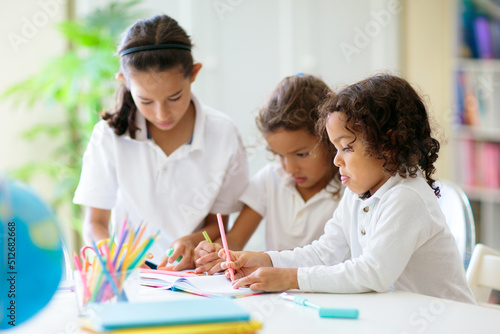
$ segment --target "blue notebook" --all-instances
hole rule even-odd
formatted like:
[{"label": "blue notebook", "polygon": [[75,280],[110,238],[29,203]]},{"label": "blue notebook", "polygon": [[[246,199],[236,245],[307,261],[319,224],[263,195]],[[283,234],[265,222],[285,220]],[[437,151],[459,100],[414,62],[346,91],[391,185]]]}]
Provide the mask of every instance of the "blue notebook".
[{"label": "blue notebook", "polygon": [[99,304],[95,304],[91,306],[95,311],[95,316],[93,317],[94,325],[104,330],[127,328],[161,326],[235,321],[246,321],[250,319],[250,314],[232,299],[228,298],[202,298],[198,299],[180,300],[157,302],[133,303]]}]

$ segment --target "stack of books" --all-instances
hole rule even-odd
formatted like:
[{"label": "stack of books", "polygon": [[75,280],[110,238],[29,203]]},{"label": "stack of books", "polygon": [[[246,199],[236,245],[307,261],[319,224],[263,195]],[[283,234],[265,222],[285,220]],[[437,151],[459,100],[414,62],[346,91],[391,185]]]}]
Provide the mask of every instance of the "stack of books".
[{"label": "stack of books", "polygon": [[232,299],[228,298],[201,298],[199,299],[175,300],[158,302],[134,303],[96,304],[90,306],[93,311],[88,318],[82,320],[81,326],[82,330],[91,333],[131,334],[181,333],[255,333],[262,328],[262,322],[250,319],[250,314]]}]

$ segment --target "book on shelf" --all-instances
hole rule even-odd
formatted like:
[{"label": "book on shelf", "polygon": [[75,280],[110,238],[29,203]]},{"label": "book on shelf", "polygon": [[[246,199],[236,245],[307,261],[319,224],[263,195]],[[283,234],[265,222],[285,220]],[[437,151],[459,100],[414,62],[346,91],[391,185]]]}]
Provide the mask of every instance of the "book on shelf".
[{"label": "book on shelf", "polygon": [[466,124],[465,113],[465,100],[464,95],[465,97],[464,88],[464,80],[463,75],[464,75],[462,71],[458,71],[454,73],[456,92],[456,123],[461,125]]},{"label": "book on shelf", "polygon": [[463,162],[458,165],[463,167],[461,167],[463,178],[463,183],[468,186],[473,187],[476,185],[476,153],[475,146],[476,144],[474,140],[470,138],[462,140],[462,152],[463,156],[462,161]]},{"label": "book on shelf", "polygon": [[479,184],[486,188],[495,189],[500,188],[500,144],[487,142],[479,144],[481,165],[480,174],[481,178]]},{"label": "book on shelf", "polygon": [[495,58],[500,58],[500,22],[496,21],[491,21],[489,22],[490,26],[490,32],[492,44],[492,49],[494,57]]},{"label": "book on shelf", "polygon": [[489,59],[500,58],[500,47],[499,42],[500,32],[499,21],[480,8],[471,0],[462,0],[462,12],[460,17],[462,34],[462,50],[461,57],[480,59]]},{"label": "book on shelf", "polygon": [[481,71],[471,71],[458,69],[455,73],[455,93],[456,119],[458,124],[482,127],[490,127],[500,126],[500,112],[495,111],[499,106],[500,99],[495,94],[495,89],[496,81],[500,79],[500,73],[488,73]]},{"label": "book on shelf", "polygon": [[459,143],[460,160],[459,163],[459,178],[462,183],[468,187],[477,188],[500,189],[500,143],[486,142],[476,141],[472,138],[464,138]]},{"label": "book on shelf", "polygon": [[477,16],[474,22],[475,36],[477,40],[478,52],[479,58],[484,59],[494,59],[492,41],[490,31],[490,24],[487,18],[483,16]]},{"label": "book on shelf", "polygon": [[141,270],[140,277],[140,283],[141,285],[164,289],[170,289],[176,291],[181,291],[208,297],[240,297],[253,295],[261,293],[248,288],[244,288],[234,289],[229,278],[222,274],[206,275],[189,275],[185,277],[179,277],[178,272],[172,272],[160,270],[146,270]]},{"label": "book on shelf", "polygon": [[457,99],[463,99],[456,102],[460,105],[463,105],[462,118],[465,125],[469,125],[476,126],[480,125],[481,121],[481,115],[484,115],[485,110],[481,111],[480,109],[480,105],[478,97],[477,98],[474,82],[474,78],[472,74],[462,71],[457,72],[458,81],[457,86],[459,86],[459,92],[457,92]]},{"label": "book on shelf", "polygon": [[463,1],[462,6],[461,24],[462,36],[462,52],[461,56],[468,58],[479,58],[478,55],[479,55],[474,30],[474,21],[476,14],[476,12],[473,6],[472,1],[468,0],[469,1]]}]

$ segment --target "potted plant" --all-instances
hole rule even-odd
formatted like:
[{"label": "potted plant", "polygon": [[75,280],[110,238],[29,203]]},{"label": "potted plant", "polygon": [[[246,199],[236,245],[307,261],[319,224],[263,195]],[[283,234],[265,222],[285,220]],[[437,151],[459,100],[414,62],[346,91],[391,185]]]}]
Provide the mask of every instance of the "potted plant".
[{"label": "potted plant", "polygon": [[45,175],[54,183],[54,192],[52,204],[59,215],[66,209],[65,220],[69,220],[70,228],[81,234],[82,211],[78,206],[72,204],[72,198],[79,180],[82,157],[94,125],[99,119],[99,113],[111,105],[116,87],[115,73],[119,71],[119,59],[115,52],[119,36],[133,21],[144,16],[143,12],[135,9],[139,1],[112,2],[106,7],[95,10],[81,20],[69,20],[58,24],[57,28],[69,45],[65,53],[52,59],[35,75],[10,87],[3,93],[1,97],[12,99],[17,107],[39,105],[52,109],[62,110],[64,115],[62,121],[52,121],[34,126],[22,135],[25,140],[33,141],[43,135],[50,136],[57,144],[56,148],[45,160],[28,163],[8,173],[13,177],[28,182],[36,176]]}]

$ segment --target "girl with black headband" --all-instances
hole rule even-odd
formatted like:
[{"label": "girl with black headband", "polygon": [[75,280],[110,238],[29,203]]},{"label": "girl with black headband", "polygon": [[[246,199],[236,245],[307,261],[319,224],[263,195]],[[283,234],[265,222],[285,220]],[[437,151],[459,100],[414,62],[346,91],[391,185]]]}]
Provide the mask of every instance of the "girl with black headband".
[{"label": "girl with black headband", "polygon": [[[109,238],[110,234],[109,222],[116,231],[125,218],[132,222],[147,221],[146,236],[160,230],[160,237],[151,249],[150,263],[164,267],[172,263],[182,255],[182,260],[170,269],[178,270],[194,268],[193,249],[204,238],[202,234],[203,229],[214,239],[219,237],[216,214],[220,212],[226,221],[229,214],[240,209],[237,199],[248,183],[248,171],[246,155],[238,130],[228,116],[201,104],[191,91],[191,87],[203,65],[193,62],[190,38],[173,18],[163,15],[136,22],[125,33],[118,51],[121,61],[120,71],[116,77],[123,82],[117,94],[117,104],[114,110],[104,113],[100,122],[96,124],[83,159],[83,166],[80,182],[75,194],[74,203],[87,207],[83,227],[84,238],[87,242]],[[169,258],[165,253],[170,248],[174,249]]]}]

